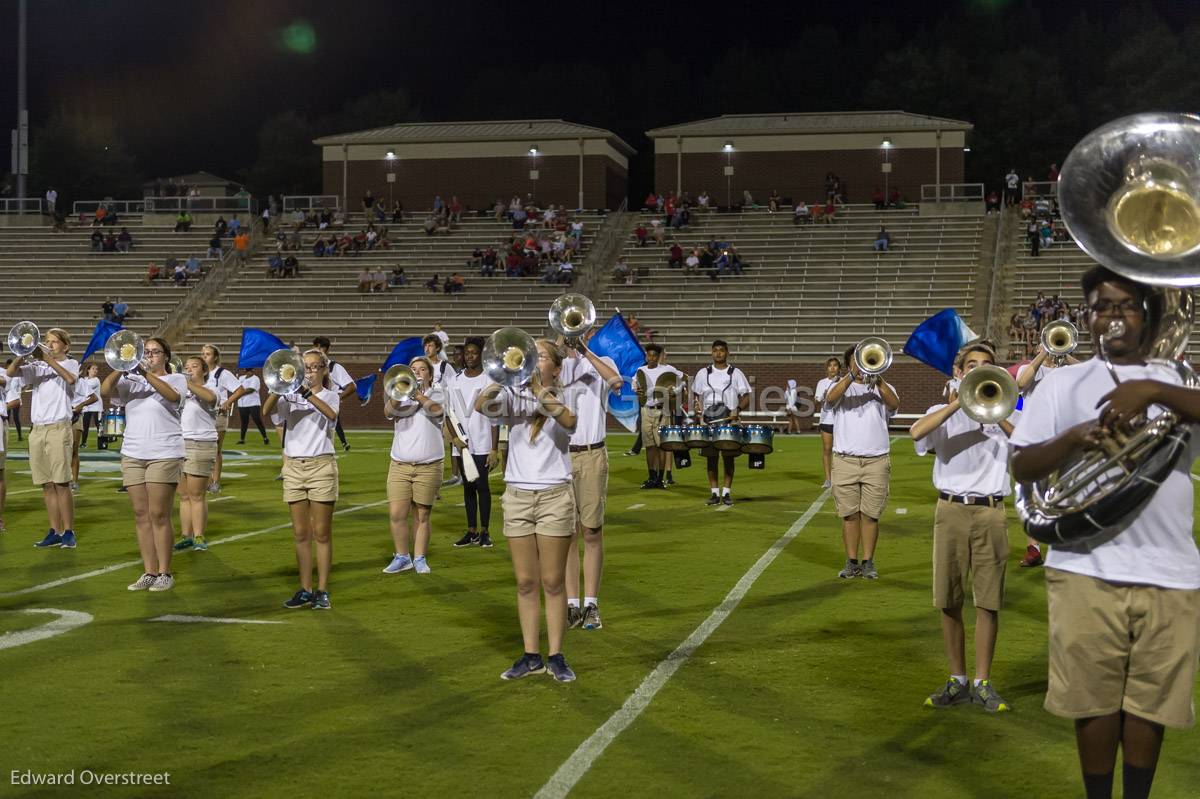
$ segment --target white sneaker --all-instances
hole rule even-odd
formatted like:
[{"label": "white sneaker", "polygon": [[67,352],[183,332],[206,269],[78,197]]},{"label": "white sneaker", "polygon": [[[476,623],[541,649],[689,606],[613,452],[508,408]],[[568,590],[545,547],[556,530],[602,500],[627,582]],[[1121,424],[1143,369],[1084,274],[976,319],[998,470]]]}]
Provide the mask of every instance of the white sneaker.
[{"label": "white sneaker", "polygon": [[158,576],[148,590],[152,592],[161,592],[171,590],[174,585],[174,580],[172,574],[165,573]]},{"label": "white sneaker", "polygon": [[822,486],[823,489],[830,489],[831,487],[831,481],[827,479],[828,480],[825,480]]},{"label": "white sneaker", "polygon": [[407,554],[401,555],[396,553],[388,566],[383,569],[383,573],[394,574],[413,569],[414,565],[411,557]]},{"label": "white sneaker", "polygon": [[218,494],[221,490],[221,486],[219,480],[209,485],[207,489],[208,493]]},{"label": "white sneaker", "polygon": [[431,570],[426,561],[425,555],[417,558],[413,562],[413,569],[418,574],[429,574]]},{"label": "white sneaker", "polygon": [[149,589],[157,581],[157,576],[149,573],[144,573],[137,581],[127,586],[127,591],[140,591]]},{"label": "white sneaker", "polygon": [[462,479],[458,476],[452,476],[452,477],[442,482],[441,485],[443,487],[452,487],[457,486],[462,484]]},{"label": "white sneaker", "polygon": [[72,493],[77,493],[79,490],[79,483],[76,481],[72,481],[69,483],[69,487]]}]

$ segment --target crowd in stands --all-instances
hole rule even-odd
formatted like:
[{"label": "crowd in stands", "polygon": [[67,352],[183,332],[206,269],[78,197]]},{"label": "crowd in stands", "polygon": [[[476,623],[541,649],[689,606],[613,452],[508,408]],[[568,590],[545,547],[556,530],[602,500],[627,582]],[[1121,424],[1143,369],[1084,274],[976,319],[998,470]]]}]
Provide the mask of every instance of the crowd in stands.
[{"label": "crowd in stands", "polygon": [[467,263],[467,269],[476,270],[483,277],[493,277],[499,273],[506,277],[537,277],[544,283],[572,284],[575,274],[574,263],[582,248],[584,224],[579,218],[572,220],[565,208],[550,206],[539,210],[530,198],[527,203],[515,195],[507,207],[498,199],[495,214],[497,221],[509,220],[514,231],[510,238],[496,246],[477,247]]},{"label": "crowd in stands", "polygon": [[1034,198],[1024,198],[1020,203],[1020,215],[1026,226],[1025,233],[1030,249],[1030,256],[1038,257],[1041,249],[1049,248],[1055,242],[1071,241],[1071,237],[1062,222],[1057,197],[1046,197],[1040,195]]},{"label": "crowd in stands", "polygon": [[1014,313],[1010,319],[1009,338],[1009,360],[1032,358],[1039,344],[1041,332],[1044,327],[1052,321],[1061,320],[1069,321],[1081,330],[1085,327],[1087,305],[1081,301],[1077,306],[1072,306],[1056,294],[1046,297],[1045,292],[1039,292],[1036,297],[1025,310]]},{"label": "crowd in stands", "polygon": [[161,266],[153,261],[149,263],[143,279],[143,285],[151,285],[160,280],[167,280],[177,287],[186,287],[189,281],[200,279],[203,275],[201,260],[195,255],[190,256],[184,261],[180,261],[171,253]]},{"label": "crowd in stands", "polygon": [[438,274],[434,274],[429,280],[425,282],[424,287],[432,293],[436,293],[440,290],[445,294],[456,294],[465,292],[465,279],[459,273],[455,272],[442,281]]},{"label": "crowd in stands", "polygon": [[114,236],[113,232],[103,233],[98,229],[94,229],[90,236],[90,244],[92,252],[115,252],[128,253],[132,251],[134,244],[133,236],[123,227],[120,233]]},{"label": "crowd in stands", "polygon": [[[749,266],[732,243],[715,238],[692,247],[686,253],[678,241],[673,239],[667,251],[667,268],[672,269],[683,269],[685,274],[698,274],[702,272],[715,282],[724,274],[742,275]],[[615,281],[621,282],[625,285],[635,285],[638,274],[629,263],[626,256],[620,256],[612,274]],[[635,239],[640,246],[644,246],[645,234],[644,228],[639,225],[639,229],[635,231]]]},{"label": "crowd in stands", "polygon": [[[367,251],[389,249],[392,244],[387,227],[377,229],[373,223],[369,223],[367,227],[352,235],[348,232],[324,234],[319,234],[311,247],[312,254],[316,257],[332,257],[355,256]],[[282,236],[281,231],[276,234],[277,241],[287,249],[298,249],[302,246],[299,231],[293,231],[290,236]]]},{"label": "crowd in stands", "polygon": [[102,305],[102,320],[123,324],[126,319],[134,315],[132,310],[129,305],[118,296],[114,299],[106,299]]}]

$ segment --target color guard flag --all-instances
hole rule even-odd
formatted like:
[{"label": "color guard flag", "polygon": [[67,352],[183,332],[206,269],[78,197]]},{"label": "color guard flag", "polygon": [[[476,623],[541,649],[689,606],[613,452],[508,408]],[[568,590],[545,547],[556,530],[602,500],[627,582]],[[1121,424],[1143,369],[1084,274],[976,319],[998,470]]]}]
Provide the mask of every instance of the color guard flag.
[{"label": "color guard flag", "polygon": [[272,334],[264,330],[253,328],[243,328],[242,339],[238,362],[238,367],[243,369],[258,368],[262,367],[270,354],[276,350],[289,348],[287,344]]},{"label": "color guard flag", "polygon": [[620,393],[610,392],[608,410],[629,431],[636,432],[639,408],[632,384],[632,379],[638,368],[646,363],[644,351],[620,314],[616,312],[607,323],[594,334],[588,343],[588,348],[599,357],[608,356],[614,361],[623,380]]},{"label": "color guard flag", "polygon": [[95,352],[103,349],[109,337],[114,333],[124,329],[121,325],[115,322],[100,320],[97,323],[92,336],[79,362],[84,364],[90,356]]},{"label": "color guard flag", "polygon": [[414,358],[424,354],[421,336],[405,338],[397,343],[377,373],[373,373],[356,381],[356,392],[361,403],[365,404],[370,401],[373,389],[380,373],[385,372],[394,365],[401,364],[407,365]]},{"label": "color guard flag", "polygon": [[928,318],[915,329],[904,345],[903,352],[949,376],[953,376],[953,364],[955,357],[963,345],[978,338],[953,309],[946,309]]}]

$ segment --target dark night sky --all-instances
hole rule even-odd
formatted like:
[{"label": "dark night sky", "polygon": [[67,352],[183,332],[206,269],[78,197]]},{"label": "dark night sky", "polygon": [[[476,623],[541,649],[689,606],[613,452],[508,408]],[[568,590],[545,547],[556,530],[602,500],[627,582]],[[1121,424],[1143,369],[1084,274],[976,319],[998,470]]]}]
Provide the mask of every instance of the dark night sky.
[{"label": "dark night sky", "polygon": [[[696,101],[693,114],[656,113],[654,97],[639,96],[637,76],[623,75],[613,85],[632,87],[619,96],[592,97],[593,86],[584,81],[569,87],[574,101],[563,105],[531,79],[518,84],[517,78],[581,60],[611,73],[628,72],[656,50],[683,85],[732,47],[784,47],[813,25],[831,25],[849,40],[863,24],[888,26],[895,42],[953,12],[971,8],[997,14],[1018,13],[1015,4],[1002,0],[908,3],[588,3],[584,13],[573,3],[519,4],[504,2],[362,2],[258,0],[251,2],[30,1],[29,97],[34,126],[55,108],[117,116],[139,165],[149,175],[204,169],[231,175],[254,162],[257,128],[266,117],[292,108],[309,116],[338,109],[345,100],[377,90],[406,89],[425,120],[557,116],[611,128],[641,148],[640,133],[647,128],[732,111],[844,110],[808,107],[802,97],[791,108],[718,108]],[[16,104],[16,1],[0,0],[0,118],[14,120]],[[296,21],[310,22],[317,37],[311,54],[294,53],[281,45],[282,28]],[[1084,3],[1038,4],[1049,26]],[[486,67],[509,67],[511,80],[479,81],[480,71]],[[1116,4],[1086,3],[1100,15]],[[1166,14],[1188,3],[1155,5]]]}]

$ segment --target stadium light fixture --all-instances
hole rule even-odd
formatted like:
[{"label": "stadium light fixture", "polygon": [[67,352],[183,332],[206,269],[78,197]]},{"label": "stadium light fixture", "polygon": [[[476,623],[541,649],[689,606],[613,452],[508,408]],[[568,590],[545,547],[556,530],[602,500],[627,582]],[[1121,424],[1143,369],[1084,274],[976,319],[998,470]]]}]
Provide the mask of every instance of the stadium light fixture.
[{"label": "stadium light fixture", "polygon": [[969,153],[971,152],[971,148],[969,147],[964,147],[963,150],[964,153]]},{"label": "stadium light fixture", "polygon": [[882,142],[881,147],[886,150],[891,149],[893,145],[890,139],[885,138]]},{"label": "stadium light fixture", "polygon": [[531,144],[528,151],[531,156],[537,156],[539,151],[537,144]]},{"label": "stadium light fixture", "polygon": [[727,140],[722,147],[725,152],[732,152],[734,148],[732,140]]},{"label": "stadium light fixture", "polygon": [[396,154],[394,150],[388,150],[386,154],[386,160],[390,161],[395,160]]}]

